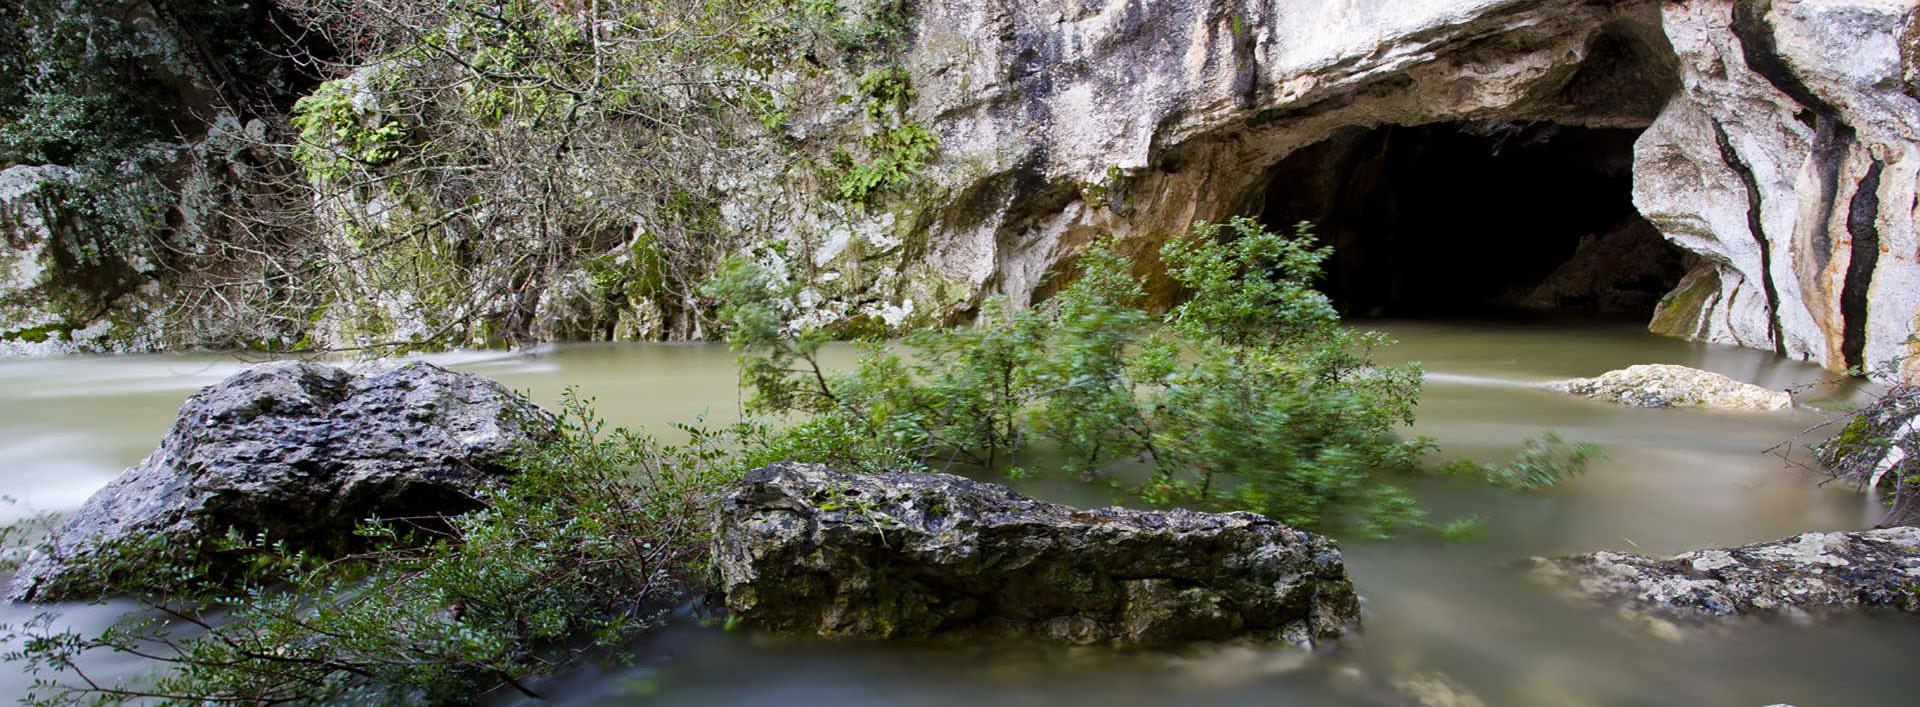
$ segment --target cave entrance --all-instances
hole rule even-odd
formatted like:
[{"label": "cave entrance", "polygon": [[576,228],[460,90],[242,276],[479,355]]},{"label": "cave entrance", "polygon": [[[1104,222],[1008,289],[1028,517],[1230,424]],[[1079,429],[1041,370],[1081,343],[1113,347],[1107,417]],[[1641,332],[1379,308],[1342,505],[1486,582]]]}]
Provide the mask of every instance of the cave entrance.
[{"label": "cave entrance", "polygon": [[1584,311],[1649,318],[1661,297],[1676,285],[1685,271],[1684,252],[1669,243],[1635,210],[1631,201],[1632,145],[1640,130],[1578,127],[1539,123],[1450,123],[1349,129],[1292,154],[1272,168],[1261,218],[1272,228],[1290,228],[1300,220],[1313,223],[1322,243],[1334,246],[1322,287],[1345,316],[1458,317],[1525,311]]}]

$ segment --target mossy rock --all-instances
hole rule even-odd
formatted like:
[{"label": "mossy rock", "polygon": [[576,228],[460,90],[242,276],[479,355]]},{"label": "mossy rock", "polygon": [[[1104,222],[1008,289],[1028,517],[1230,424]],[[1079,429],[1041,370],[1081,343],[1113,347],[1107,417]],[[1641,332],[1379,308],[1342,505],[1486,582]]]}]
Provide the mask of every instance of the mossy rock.
[{"label": "mossy rock", "polygon": [[713,558],[736,623],[771,631],[884,638],[953,635],[1033,636],[1062,642],[1132,645],[1243,638],[1309,644],[1341,635],[1358,623],[1358,602],[1334,542],[1254,514],[1074,508],[1035,501],[1001,486],[950,475],[900,472],[858,476],[816,465],[781,463],[752,472],[723,499]]}]

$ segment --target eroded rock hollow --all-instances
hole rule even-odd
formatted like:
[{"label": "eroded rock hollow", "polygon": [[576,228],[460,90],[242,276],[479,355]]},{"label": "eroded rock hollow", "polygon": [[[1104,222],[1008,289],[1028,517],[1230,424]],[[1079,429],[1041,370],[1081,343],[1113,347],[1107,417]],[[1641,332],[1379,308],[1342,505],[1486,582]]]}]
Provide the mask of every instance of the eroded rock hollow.
[{"label": "eroded rock hollow", "polygon": [[1647,317],[1687,270],[1684,252],[1665,241],[1634,209],[1631,200],[1632,148],[1639,129],[1592,128],[1544,123],[1470,122],[1349,129],[1288,156],[1271,170],[1260,218],[1278,230],[1310,222],[1321,241],[1334,248],[1323,287],[1346,316],[1472,316],[1504,309],[1579,310]]}]

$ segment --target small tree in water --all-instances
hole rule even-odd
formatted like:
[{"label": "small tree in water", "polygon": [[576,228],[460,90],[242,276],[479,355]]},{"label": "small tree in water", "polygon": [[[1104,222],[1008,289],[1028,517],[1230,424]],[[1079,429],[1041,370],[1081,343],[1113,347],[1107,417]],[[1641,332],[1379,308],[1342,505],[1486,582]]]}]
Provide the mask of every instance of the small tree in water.
[{"label": "small tree in water", "polygon": [[1379,366],[1371,355],[1387,338],[1345,328],[1325,296],[1312,287],[1330,250],[1316,246],[1307,225],[1280,234],[1244,217],[1220,224],[1203,224],[1161,250],[1169,276],[1190,295],[1184,304],[1158,318],[1143,307],[1143,290],[1124,259],[1103,244],[1090,246],[1078,257],[1079,276],[1048,304],[1019,311],[990,299],[973,325],[916,334],[901,349],[870,342],[852,371],[829,374],[819,359],[823,337],[817,329],[790,330],[777,322],[799,291],[758,266],[737,260],[707,285],[742,357],[742,379],[754,410],[811,414],[892,442],[924,464],[1006,468],[1031,437],[1044,441],[1071,472],[1089,479],[1110,475],[1127,460],[1145,461],[1152,472],[1134,488],[1151,501],[1259,511],[1296,525],[1314,525],[1351,511],[1376,535],[1420,519],[1418,508],[1383,473],[1412,467],[1431,443],[1398,435],[1398,427],[1411,423],[1422,384],[1418,365]]}]

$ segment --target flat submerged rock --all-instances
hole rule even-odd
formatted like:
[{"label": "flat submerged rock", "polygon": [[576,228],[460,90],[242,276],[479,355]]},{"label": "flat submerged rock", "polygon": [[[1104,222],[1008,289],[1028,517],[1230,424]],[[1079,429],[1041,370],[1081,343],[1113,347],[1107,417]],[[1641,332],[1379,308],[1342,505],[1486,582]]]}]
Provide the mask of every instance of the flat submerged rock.
[{"label": "flat submerged rock", "polygon": [[723,499],[714,555],[729,610],[748,625],[769,630],[834,636],[921,637],[952,633],[1039,637],[1067,643],[1139,645],[1242,638],[1308,645],[1340,635],[1358,625],[1358,600],[1334,541],[1251,513],[1083,509],[1033,500],[1002,486],[951,475],[899,472],[859,476],[817,465],[782,463],[754,471]]},{"label": "flat submerged rock", "polygon": [[1619,608],[1631,614],[1681,620],[1697,620],[1822,609],[1870,606],[1920,612],[1920,528],[1897,527],[1855,532],[1804,533],[1791,538],[1724,549],[1702,549],[1664,558],[1604,551],[1569,557],[1531,559],[1533,570],[1540,580],[1566,589],[1580,599]]}]

